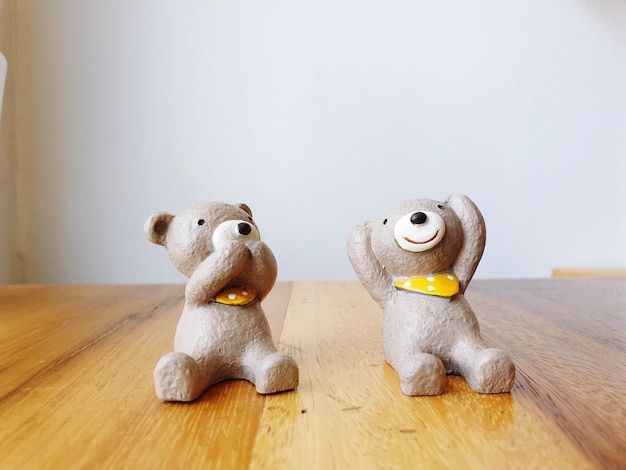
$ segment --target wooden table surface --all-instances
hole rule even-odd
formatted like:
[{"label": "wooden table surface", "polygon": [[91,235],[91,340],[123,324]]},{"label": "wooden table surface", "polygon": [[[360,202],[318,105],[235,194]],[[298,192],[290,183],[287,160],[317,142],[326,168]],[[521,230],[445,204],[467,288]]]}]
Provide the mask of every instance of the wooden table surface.
[{"label": "wooden table surface", "polygon": [[626,468],[626,279],[549,279],[531,280],[473,281],[467,292],[488,342],[509,352],[517,364],[517,379],[511,394],[485,395],[473,393],[461,378],[449,376],[445,394],[435,397],[407,397],[401,394],[397,375],[382,359],[380,332],[382,314],[360,284],[353,282],[314,282],[278,283],[264,304],[280,349],[293,355],[300,366],[301,381],[299,390],[263,397],[245,380],[218,383],[193,403],[161,403],[154,395],[151,369],[162,354],[169,352],[183,301],[183,285],[115,286],[0,286],[0,468],[221,468],[314,469],[357,468]]}]

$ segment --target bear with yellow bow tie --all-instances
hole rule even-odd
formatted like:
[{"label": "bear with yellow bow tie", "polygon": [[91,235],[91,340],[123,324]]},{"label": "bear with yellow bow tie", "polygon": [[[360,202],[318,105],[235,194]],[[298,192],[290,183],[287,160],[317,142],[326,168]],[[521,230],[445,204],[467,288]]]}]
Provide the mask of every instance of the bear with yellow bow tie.
[{"label": "bear with yellow bow tie", "polygon": [[407,200],[396,205],[377,221],[366,222],[353,230],[348,239],[348,255],[358,278],[383,311],[383,349],[385,360],[398,372],[402,393],[411,396],[443,394],[446,374],[462,375],[474,391],[482,393],[499,393],[511,391],[515,377],[515,367],[509,356],[501,350],[489,347],[481,335],[477,318],[463,295],[483,254],[486,238],[484,219],[475,204],[467,196],[455,195],[441,201],[422,199]]},{"label": "bear with yellow bow tie", "polygon": [[170,259],[176,268],[189,279],[185,289],[185,302],[174,340],[174,350],[161,357],[154,369],[155,392],[158,398],[165,401],[193,401],[215,383],[230,379],[245,379],[254,384],[258,393],[268,394],[297,388],[300,370],[292,357],[277,351],[261,302],[273,287],[277,274],[276,259],[267,245],[261,241],[258,228],[247,205],[209,202],[194,206],[176,215],[163,212],[152,214],[144,224],[145,234],[150,241],[165,248]]}]

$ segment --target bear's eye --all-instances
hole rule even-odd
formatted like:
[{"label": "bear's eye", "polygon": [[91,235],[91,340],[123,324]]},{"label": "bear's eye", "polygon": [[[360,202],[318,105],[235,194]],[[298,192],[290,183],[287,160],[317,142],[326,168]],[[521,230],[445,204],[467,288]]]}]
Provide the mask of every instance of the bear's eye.
[{"label": "bear's eye", "polygon": [[444,208],[446,207],[442,204],[438,204],[437,207],[442,210],[446,209]]},{"label": "bear's eye", "polygon": [[384,219],[383,221],[383,225],[386,225],[388,220],[389,219]]},{"label": "bear's eye", "polygon": [[205,221],[204,219],[199,219],[197,223],[201,226],[202,225],[206,222]]}]

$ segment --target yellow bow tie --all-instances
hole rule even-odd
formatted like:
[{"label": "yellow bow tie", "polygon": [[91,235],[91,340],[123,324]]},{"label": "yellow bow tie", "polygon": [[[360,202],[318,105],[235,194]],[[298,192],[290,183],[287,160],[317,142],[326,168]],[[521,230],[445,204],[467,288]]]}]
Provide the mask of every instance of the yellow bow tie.
[{"label": "yellow bow tie", "polygon": [[443,273],[426,276],[401,279],[396,280],[394,284],[398,289],[402,289],[432,295],[446,297],[451,297],[459,292],[459,282],[456,276],[451,273]]},{"label": "yellow bow tie", "polygon": [[256,295],[255,289],[252,289],[239,287],[237,288],[233,288],[222,291],[214,298],[215,302],[227,305],[233,305],[237,306],[241,305],[245,305],[253,301]]}]

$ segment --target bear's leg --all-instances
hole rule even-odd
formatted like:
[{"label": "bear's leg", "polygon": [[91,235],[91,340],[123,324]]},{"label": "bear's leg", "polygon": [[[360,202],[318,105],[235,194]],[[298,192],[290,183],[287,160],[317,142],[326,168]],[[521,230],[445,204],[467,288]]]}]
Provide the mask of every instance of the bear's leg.
[{"label": "bear's leg", "polygon": [[446,372],[442,362],[439,358],[431,354],[423,353],[418,353],[410,356],[406,356],[392,365],[399,375],[401,391],[406,395],[411,396],[436,395],[443,393],[446,377]]},{"label": "bear's leg", "polygon": [[292,357],[282,353],[276,352],[270,352],[265,354],[255,354],[256,357],[252,360],[248,380],[255,384],[257,392],[261,394],[267,394],[294,389],[298,386],[299,380],[299,370],[295,361]]},{"label": "bear's leg", "polygon": [[200,366],[194,358],[182,352],[171,352],[161,358],[155,367],[154,372],[154,377],[156,394],[158,398],[164,401],[191,401],[197,398],[209,385],[204,373],[202,374]]},{"label": "bear's leg", "polygon": [[515,367],[511,359],[504,351],[493,348],[483,348],[470,351],[468,351],[460,371],[463,376],[473,390],[480,393],[489,393],[487,394],[509,392],[513,385],[515,377]]}]

